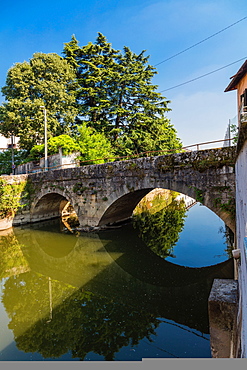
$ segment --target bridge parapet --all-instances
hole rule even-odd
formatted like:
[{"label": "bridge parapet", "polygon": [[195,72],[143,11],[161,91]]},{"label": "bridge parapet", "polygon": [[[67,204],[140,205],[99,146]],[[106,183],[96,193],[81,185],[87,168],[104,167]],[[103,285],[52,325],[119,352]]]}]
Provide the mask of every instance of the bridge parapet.
[{"label": "bridge parapet", "polygon": [[[112,162],[98,165],[90,165],[74,168],[57,170],[31,174],[26,177],[29,184],[29,201],[27,207],[18,211],[13,224],[19,224],[27,222],[33,222],[59,216],[61,212],[61,206],[69,201],[74,208],[79,218],[81,227],[94,227],[116,222],[129,218],[138,202],[150,191],[155,188],[163,188],[179,192],[196,199],[219,215],[234,232],[235,228],[235,176],[234,171],[236,151],[234,146],[225,148],[179,153],[161,156],[145,157],[123,161]],[[12,177],[8,176],[10,182]]]}]

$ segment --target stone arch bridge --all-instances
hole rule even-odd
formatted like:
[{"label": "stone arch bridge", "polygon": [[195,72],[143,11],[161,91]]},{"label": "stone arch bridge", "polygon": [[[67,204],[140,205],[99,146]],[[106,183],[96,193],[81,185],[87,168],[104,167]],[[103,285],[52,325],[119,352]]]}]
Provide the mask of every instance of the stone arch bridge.
[{"label": "stone arch bridge", "polygon": [[78,216],[81,228],[99,227],[128,219],[139,201],[148,193],[155,188],[163,188],[179,192],[194,198],[217,214],[234,232],[235,230],[235,147],[226,147],[225,148],[186,152],[161,156],[145,157],[123,161],[111,162],[98,165],[88,165],[80,167],[43,172],[25,175],[7,176],[8,181],[27,181],[28,204],[17,213],[12,224],[17,225],[54,218],[61,215],[61,211],[66,203],[70,202]]}]

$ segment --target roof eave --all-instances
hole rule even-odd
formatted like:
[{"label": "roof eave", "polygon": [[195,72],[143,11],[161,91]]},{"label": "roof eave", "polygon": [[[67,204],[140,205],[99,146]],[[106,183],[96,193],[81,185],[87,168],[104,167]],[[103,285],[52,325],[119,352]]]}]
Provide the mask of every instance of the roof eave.
[{"label": "roof eave", "polygon": [[235,75],[231,77],[232,81],[229,84],[224,91],[225,92],[231,91],[237,89],[237,86],[239,82],[247,72],[247,59]]}]

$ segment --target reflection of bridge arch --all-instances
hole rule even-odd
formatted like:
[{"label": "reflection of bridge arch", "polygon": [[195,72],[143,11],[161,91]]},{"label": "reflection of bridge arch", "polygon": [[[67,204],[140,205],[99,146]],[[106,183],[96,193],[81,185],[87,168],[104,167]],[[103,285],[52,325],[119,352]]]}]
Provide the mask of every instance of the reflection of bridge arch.
[{"label": "reflection of bridge arch", "polygon": [[38,269],[43,265],[62,272],[66,277],[66,270],[70,277],[73,275],[73,265],[78,262],[77,266],[83,267],[81,272],[78,277],[78,282],[74,281],[72,285],[78,286],[83,285],[83,276],[93,276],[108,267],[114,262],[129,275],[145,283],[157,286],[172,288],[195,284],[211,276],[214,276],[215,272],[220,270],[224,273],[231,274],[232,263],[231,259],[215,265],[197,268],[180,266],[164,260],[148,249],[144,243],[132,229],[132,225],[124,225],[126,226],[113,232],[105,231],[98,234],[88,234],[81,237],[76,237],[75,235],[55,234],[59,248],[65,247],[64,252],[52,252],[53,245],[54,241],[51,237],[53,233],[45,231],[24,229],[15,229],[15,234],[21,245],[25,245],[31,248],[32,260],[36,264]]},{"label": "reflection of bridge arch", "polygon": [[[87,234],[80,238],[74,234],[64,234],[54,233],[50,231],[44,231],[39,229],[19,228],[15,228],[14,231],[16,237],[20,244],[25,246],[28,250],[26,257],[32,270],[51,277],[56,280],[62,281],[77,287],[83,286],[102,270],[113,262],[113,258],[107,253],[102,253],[103,243],[96,234]],[[56,249],[53,248],[56,243]],[[24,247],[23,255],[26,249]]]},{"label": "reflection of bridge arch", "polygon": [[[59,256],[48,254],[43,245],[46,241],[45,237],[37,237],[36,233],[32,230],[16,228],[14,232],[21,245],[25,245],[22,249],[32,271],[36,272],[79,289],[87,290],[120,303],[123,302],[137,309],[141,308],[150,312],[155,312],[156,317],[164,317],[193,328],[195,320],[198,323],[196,329],[203,331],[207,330],[207,299],[214,278],[230,278],[232,273],[232,259],[217,265],[198,269],[178,266],[163,260],[145,247],[137,236],[131,236],[128,230],[117,229],[111,236],[110,242],[110,231],[103,231],[98,234],[89,234],[78,237],[67,235],[71,242],[67,255]],[[136,291],[141,292],[137,298]],[[114,233],[116,238],[112,240]],[[181,306],[181,310],[176,309]],[[198,319],[203,316],[203,320]],[[118,243],[121,238],[122,242]]]},{"label": "reflection of bridge arch", "polygon": [[137,233],[133,233],[132,225],[127,225],[113,233],[106,231],[100,233],[100,237],[101,237],[107,240],[108,236],[112,238],[115,234],[116,239],[106,244],[105,248],[109,254],[114,253],[117,244],[117,249],[119,252],[126,251],[115,261],[120,267],[131,275],[146,283],[166,287],[181,287],[197,283],[204,279],[215,275],[215,272],[221,270],[223,273],[232,274],[232,260],[227,260],[218,264],[202,267],[186,267],[178,265],[161,258],[148,248],[142,240],[138,237]]}]

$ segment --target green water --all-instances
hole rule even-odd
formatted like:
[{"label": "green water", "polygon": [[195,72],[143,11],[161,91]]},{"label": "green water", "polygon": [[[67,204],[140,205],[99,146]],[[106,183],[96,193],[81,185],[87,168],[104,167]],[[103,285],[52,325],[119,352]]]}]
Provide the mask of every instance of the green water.
[{"label": "green water", "polygon": [[165,236],[161,231],[166,227],[164,223],[167,213],[151,221],[145,217],[115,229],[102,231],[97,233],[72,233],[58,220],[14,228],[1,233],[0,239],[1,261],[0,265],[1,285],[1,295],[0,314],[1,319],[0,360],[5,361],[57,360],[62,361],[102,361],[106,360],[125,361],[140,361],[144,358],[211,358],[208,322],[207,301],[211,286],[214,278],[232,278],[233,264],[228,255],[226,241],[222,231],[223,223],[216,215],[204,207],[197,205],[181,217],[176,215],[176,225],[173,217],[173,232],[169,237],[172,245],[164,244]]}]

